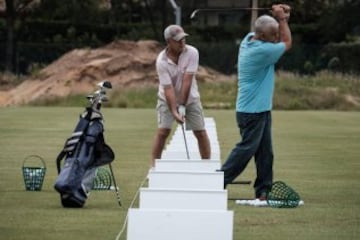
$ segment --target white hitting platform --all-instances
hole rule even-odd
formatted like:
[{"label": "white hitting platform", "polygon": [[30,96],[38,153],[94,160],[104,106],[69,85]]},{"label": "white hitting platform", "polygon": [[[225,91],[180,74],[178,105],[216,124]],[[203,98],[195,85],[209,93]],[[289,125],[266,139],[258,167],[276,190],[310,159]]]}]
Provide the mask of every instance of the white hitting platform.
[{"label": "white hitting platform", "polygon": [[156,209],[129,209],[129,215],[127,231],[127,240],[227,240],[232,239],[233,231],[233,211],[192,210]]},{"label": "white hitting platform", "polygon": [[208,172],[204,171],[181,171],[177,170],[167,171],[160,171],[156,169],[149,172],[148,178],[149,180],[148,184],[149,188],[161,188],[184,189],[191,189],[189,190],[199,189],[224,190],[224,177],[223,172],[218,172],[212,171]]},{"label": "white hitting platform", "polygon": [[159,189],[141,188],[140,191],[140,201],[139,205],[141,209],[145,208],[158,209],[185,209],[204,210],[208,209],[215,210],[227,210],[227,190],[200,190],[178,189]]},{"label": "white hitting platform", "polygon": [[[167,160],[183,158],[186,159],[187,157],[187,152],[186,154],[184,143],[182,146],[183,150],[180,149],[176,150],[164,150],[162,154],[162,159],[169,159]],[[190,159],[201,159],[200,152],[199,154],[198,150],[194,151],[189,150],[189,155]],[[217,152],[212,149],[211,154],[211,159],[220,159],[220,152]],[[196,144],[198,143],[193,143]]]},{"label": "white hitting platform", "polygon": [[220,160],[216,160],[212,159],[211,160],[193,159],[187,160],[189,159],[181,158],[183,159],[178,158],[180,159],[173,159],[169,160],[165,159],[156,159],[156,171],[170,171],[174,170],[179,171],[195,171],[214,172],[220,169],[221,168],[221,164]]},{"label": "white hitting platform", "polygon": [[[196,138],[191,131],[183,131],[179,124],[171,139],[162,154],[162,158],[155,161],[155,167],[148,172],[148,187],[139,189],[139,209],[130,208],[128,214],[127,240],[233,240],[233,211],[227,210],[228,192],[224,188],[224,181],[223,172],[217,170],[221,169],[220,151],[215,122],[213,118],[205,118],[206,129],[209,136],[211,148],[211,158],[206,160],[201,159]],[[191,159],[187,159],[187,148]],[[185,145],[184,133],[186,140],[187,145]]]}]

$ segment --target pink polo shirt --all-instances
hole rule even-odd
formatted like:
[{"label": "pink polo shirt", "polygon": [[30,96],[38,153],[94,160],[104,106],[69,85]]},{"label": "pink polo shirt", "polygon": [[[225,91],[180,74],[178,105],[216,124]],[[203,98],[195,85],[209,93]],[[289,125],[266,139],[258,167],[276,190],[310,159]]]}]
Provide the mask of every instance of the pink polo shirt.
[{"label": "pink polo shirt", "polygon": [[176,64],[166,56],[166,49],[160,52],[157,58],[156,63],[156,68],[159,79],[159,83],[158,97],[162,100],[166,101],[164,93],[164,86],[172,84],[175,90],[176,99],[178,104],[180,104],[180,96],[183,79],[185,73],[192,73],[194,74],[188,99],[187,104],[192,103],[196,101],[200,98],[197,85],[195,76],[198,68],[199,57],[198,50],[192,46],[186,44],[184,51],[180,55],[178,60],[178,64]]}]

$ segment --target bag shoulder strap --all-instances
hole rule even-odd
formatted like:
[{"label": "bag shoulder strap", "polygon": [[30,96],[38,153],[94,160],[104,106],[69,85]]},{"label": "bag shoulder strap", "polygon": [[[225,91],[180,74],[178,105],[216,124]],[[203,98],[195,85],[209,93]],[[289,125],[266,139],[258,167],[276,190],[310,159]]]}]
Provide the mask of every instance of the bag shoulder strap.
[{"label": "bag shoulder strap", "polygon": [[60,173],[61,167],[61,162],[67,154],[71,153],[75,151],[78,144],[81,140],[85,134],[88,127],[90,123],[93,110],[90,108],[86,108],[86,110],[80,115],[80,119],[73,132],[71,136],[66,141],[63,148],[59,154],[56,159],[56,163],[58,174]]},{"label": "bag shoulder strap", "polygon": [[61,151],[57,157],[56,160],[56,165],[58,174],[60,174],[61,167],[61,163],[62,159],[66,156],[66,152],[65,151]]}]

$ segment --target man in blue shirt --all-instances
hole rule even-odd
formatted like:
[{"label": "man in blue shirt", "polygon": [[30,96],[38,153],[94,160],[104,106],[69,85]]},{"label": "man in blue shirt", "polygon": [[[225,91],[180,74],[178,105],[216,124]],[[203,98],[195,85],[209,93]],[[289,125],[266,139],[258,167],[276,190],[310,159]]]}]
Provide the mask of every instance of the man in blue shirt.
[{"label": "man in blue shirt", "polygon": [[238,60],[238,90],[236,106],[236,119],[240,131],[241,139],[231,152],[221,169],[224,173],[224,185],[231,183],[236,177],[242,173],[253,156],[255,160],[257,175],[254,185],[255,193],[255,198],[262,200],[266,200],[267,193],[271,188],[273,177],[273,155],[271,129],[271,115],[275,76],[274,69],[274,65],[285,52],[291,48],[292,41],[291,34],[288,24],[288,20],[290,15],[290,6],[283,4],[272,5],[272,13],[273,17],[266,15],[260,16],[255,22],[255,32],[249,33],[243,40],[240,46]]}]

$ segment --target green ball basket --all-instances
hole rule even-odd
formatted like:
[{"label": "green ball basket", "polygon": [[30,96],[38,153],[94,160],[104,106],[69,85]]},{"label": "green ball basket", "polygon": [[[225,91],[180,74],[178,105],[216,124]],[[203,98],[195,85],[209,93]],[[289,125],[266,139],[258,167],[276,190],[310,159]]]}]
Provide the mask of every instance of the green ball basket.
[{"label": "green ball basket", "polygon": [[[43,183],[45,177],[46,169],[45,161],[40,156],[36,155],[29,155],[23,160],[22,171],[25,185],[25,189],[28,191],[41,191]],[[37,162],[37,166],[31,165],[30,167],[29,165],[30,160],[31,161],[33,165],[35,161]],[[40,162],[41,166],[38,166]]]},{"label": "green ball basket", "polygon": [[268,192],[267,198],[267,202],[270,207],[279,208],[294,208],[298,206],[299,206],[300,200],[301,200],[299,194],[289,186],[284,183],[285,182],[279,181],[277,181],[272,184],[272,187],[270,192]]},{"label": "green ball basket", "polygon": [[112,179],[110,171],[106,168],[104,167],[101,167],[97,168],[93,184],[93,190],[110,190],[112,183]]}]

